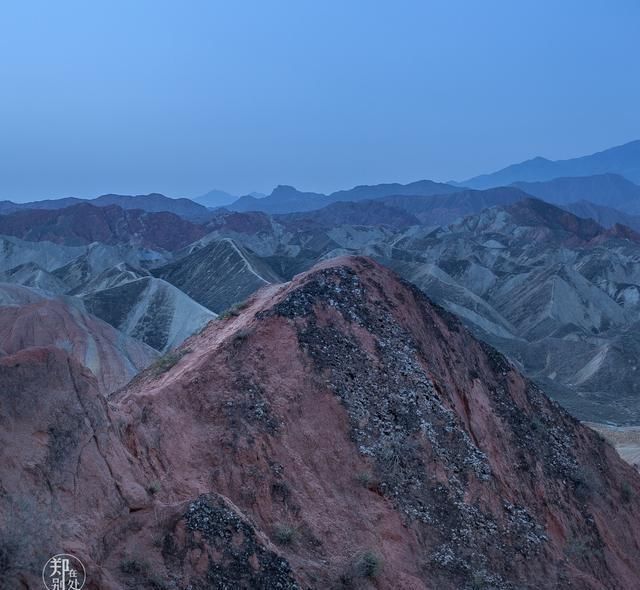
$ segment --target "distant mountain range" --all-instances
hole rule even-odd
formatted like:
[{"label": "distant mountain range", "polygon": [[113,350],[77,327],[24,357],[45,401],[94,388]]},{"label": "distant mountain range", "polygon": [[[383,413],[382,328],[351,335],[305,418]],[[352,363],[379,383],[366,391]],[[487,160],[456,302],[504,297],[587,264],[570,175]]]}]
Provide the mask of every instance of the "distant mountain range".
[{"label": "distant mountain range", "polygon": [[187,220],[168,211],[148,212],[139,209],[124,209],[117,205],[97,206],[84,202],[63,208],[49,209],[26,209],[0,216],[0,235],[13,236],[31,241],[47,241],[67,245],[85,245],[94,242],[113,244],[128,241],[143,246],[171,251],[182,247],[208,233],[204,226]]},{"label": "distant mountain range", "polygon": [[615,147],[590,155],[564,160],[549,160],[542,157],[538,157],[516,164],[511,165],[496,172],[477,176],[461,182],[462,186],[480,189],[509,185],[518,182],[533,182],[546,181],[564,177],[577,177],[599,175],[610,173],[620,175],[635,183],[640,183],[640,139],[620,146]]},{"label": "distant mountain range", "polygon": [[134,196],[109,194],[91,199],[84,199],[72,197],[67,198],[42,200],[25,203],[15,203],[11,201],[0,201],[0,215],[26,209],[40,209],[51,210],[60,209],[79,204],[90,204],[97,207],[104,207],[115,205],[124,209],[137,209],[149,212],[171,212],[185,219],[198,222],[203,222],[210,218],[210,213],[206,207],[186,198],[172,198],[156,193]]},{"label": "distant mountain range", "polygon": [[[230,205],[239,199],[239,197],[221,190],[214,189],[192,200],[210,209],[213,209]],[[257,192],[252,192],[245,196],[255,199],[260,199],[266,197],[265,194]]]},{"label": "distant mountain range", "polygon": [[[510,185],[480,190],[425,180],[407,184],[364,185],[328,194],[302,192],[290,186],[278,186],[269,196],[247,195],[222,208],[215,205],[234,197],[216,190],[202,196],[203,204],[156,195],[106,195],[93,200],[67,199],[18,205],[4,202],[0,219],[0,281],[24,287],[38,296],[66,297],[91,317],[103,319],[122,335],[162,352],[170,351],[192,333],[260,288],[286,281],[319,261],[347,254],[368,255],[397,271],[453,313],[459,315],[475,333],[504,352],[582,418],[628,423],[640,422],[640,389],[625,367],[640,349],[635,326],[640,325],[640,187],[615,171],[599,171],[591,175],[514,181]],[[613,149],[607,157],[598,154],[581,160],[589,162],[621,162],[620,150]],[[630,144],[623,151],[632,161]]]},{"label": "distant mountain range", "polygon": [[598,205],[617,209],[628,214],[640,214],[640,187],[621,176],[616,174],[603,174],[594,176],[557,178],[549,181],[529,182],[517,182],[512,184],[526,193],[552,203],[564,205],[579,201],[586,201]]},{"label": "distant mountain range", "polygon": [[561,206],[570,211],[579,217],[587,218],[591,218],[604,227],[610,227],[616,224],[622,224],[640,232],[640,215],[630,215],[618,210],[608,207],[581,200],[576,202]]},{"label": "distant mountain range", "polygon": [[457,187],[428,180],[423,180],[403,185],[396,183],[358,186],[348,190],[342,190],[326,195],[320,193],[306,192],[301,192],[291,186],[278,185],[269,196],[262,198],[257,198],[249,196],[242,197],[227,207],[232,210],[243,212],[250,211],[261,211],[274,214],[281,213],[304,212],[322,208],[332,203],[344,201],[351,201],[355,202],[382,198],[394,195],[427,196],[446,194],[460,191]]},{"label": "distant mountain range", "polygon": [[215,208],[229,205],[238,199],[238,197],[224,191],[214,189],[200,196],[194,198],[193,201],[208,208]]}]

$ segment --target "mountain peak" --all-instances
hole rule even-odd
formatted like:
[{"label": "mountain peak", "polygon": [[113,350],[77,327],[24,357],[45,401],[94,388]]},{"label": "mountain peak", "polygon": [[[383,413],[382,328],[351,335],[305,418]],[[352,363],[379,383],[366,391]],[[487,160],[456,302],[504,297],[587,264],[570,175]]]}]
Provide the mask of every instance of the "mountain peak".
[{"label": "mountain peak", "polygon": [[299,192],[294,186],[290,185],[277,185],[273,190],[271,194],[286,193],[297,192],[295,193]]}]

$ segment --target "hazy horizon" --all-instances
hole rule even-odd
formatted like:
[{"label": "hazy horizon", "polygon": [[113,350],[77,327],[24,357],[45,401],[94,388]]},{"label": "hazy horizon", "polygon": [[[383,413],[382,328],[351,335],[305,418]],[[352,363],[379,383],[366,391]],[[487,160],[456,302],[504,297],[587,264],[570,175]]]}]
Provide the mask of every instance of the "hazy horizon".
[{"label": "hazy horizon", "polygon": [[421,180],[459,181],[537,156],[560,160],[595,152],[640,138],[640,81],[634,75],[640,5],[630,0],[621,1],[614,11],[601,1],[553,3],[549,1],[514,3],[498,0],[475,5],[463,2],[405,2],[373,7],[365,2],[315,4],[240,2],[231,5],[201,1],[178,5],[166,2],[56,3],[37,2],[6,7],[3,12],[0,68],[5,90],[0,98],[3,126],[0,136],[0,198],[22,202],[39,199],[157,192],[174,197],[194,197],[216,188],[239,196],[254,191],[268,193],[278,184],[290,184],[301,190],[327,193],[357,185]]}]

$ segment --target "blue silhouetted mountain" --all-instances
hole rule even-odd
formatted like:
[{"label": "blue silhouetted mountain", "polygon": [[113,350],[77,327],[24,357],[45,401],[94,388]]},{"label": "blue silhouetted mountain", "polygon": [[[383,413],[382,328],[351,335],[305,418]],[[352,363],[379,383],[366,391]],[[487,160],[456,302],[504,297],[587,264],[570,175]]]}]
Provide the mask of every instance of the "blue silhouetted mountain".
[{"label": "blue silhouetted mountain", "polygon": [[582,177],[565,177],[543,182],[518,182],[513,185],[531,195],[552,203],[563,205],[580,201],[587,201],[599,205],[617,209],[628,214],[640,214],[640,186],[619,175],[609,173]]},{"label": "blue silhouetted mountain", "polygon": [[614,208],[596,204],[583,200],[561,206],[579,217],[586,218],[590,218],[594,220],[604,227],[608,228],[617,225],[625,225],[640,233],[640,215],[631,215]]},{"label": "blue silhouetted mountain", "polygon": [[365,226],[384,226],[396,229],[400,229],[421,224],[418,218],[402,209],[390,206],[379,200],[368,200],[357,202],[336,202],[317,210],[285,214],[274,216],[277,220],[292,225],[298,229],[302,229],[309,225],[328,228],[344,225]]},{"label": "blue silhouetted mountain", "polygon": [[193,201],[208,208],[215,208],[229,205],[238,199],[238,197],[224,191],[214,189],[200,196],[194,198]]},{"label": "blue silhouetted mountain", "polygon": [[211,213],[205,206],[185,198],[170,198],[158,193],[152,193],[145,195],[128,195],[106,194],[93,199],[84,199],[72,197],[57,199],[50,199],[25,203],[14,203],[10,201],[0,201],[0,214],[4,214],[27,209],[54,210],[62,209],[83,203],[88,203],[94,206],[103,207],[115,205],[126,210],[138,209],[148,212],[170,212],[190,221],[204,222],[211,218]]},{"label": "blue silhouetted mountain", "polygon": [[517,182],[528,182],[545,181],[563,177],[590,176],[611,173],[621,175],[633,182],[640,183],[640,139],[629,143],[589,155],[565,160],[551,160],[541,157],[537,157],[520,163],[514,164],[493,173],[477,176],[460,183],[465,186],[481,189],[508,185]]},{"label": "blue silhouetted mountain", "polygon": [[268,196],[263,198],[257,198],[249,195],[241,198],[227,208],[237,211],[262,211],[268,213],[285,213],[302,212],[316,210],[335,202],[371,200],[393,195],[427,196],[457,192],[462,189],[443,183],[423,180],[404,185],[396,183],[357,186],[351,189],[338,191],[327,195],[319,193],[299,191],[292,186],[280,185]]}]

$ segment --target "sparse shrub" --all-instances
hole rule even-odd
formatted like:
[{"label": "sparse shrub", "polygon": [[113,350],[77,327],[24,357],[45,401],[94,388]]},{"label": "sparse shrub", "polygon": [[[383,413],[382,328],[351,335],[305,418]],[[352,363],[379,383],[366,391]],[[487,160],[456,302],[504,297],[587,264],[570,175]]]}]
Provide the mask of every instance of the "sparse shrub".
[{"label": "sparse shrub", "polygon": [[220,314],[218,317],[219,320],[224,320],[229,319],[229,318],[238,316],[239,314],[235,309],[231,308],[229,308]]},{"label": "sparse shrub", "polygon": [[239,303],[234,304],[220,314],[217,318],[222,320],[226,319],[240,315],[240,312],[248,306],[248,301],[246,300]]},{"label": "sparse shrub", "polygon": [[156,481],[154,481],[148,485],[147,490],[151,495],[155,495],[160,492],[161,488],[161,486],[160,482]]},{"label": "sparse shrub", "polygon": [[538,417],[534,417],[531,421],[531,429],[536,432],[540,433],[544,433],[546,429],[545,425],[544,424]]},{"label": "sparse shrub", "polygon": [[146,424],[149,420],[151,416],[151,411],[150,406],[146,405],[142,407],[141,413],[141,417],[140,419],[142,423]]},{"label": "sparse shrub", "polygon": [[375,486],[376,482],[376,478],[371,472],[367,471],[363,471],[356,475],[356,480],[363,488],[370,489]]},{"label": "sparse shrub", "polygon": [[194,332],[194,335],[199,335],[203,333],[207,328],[213,320],[211,320],[207,322]]},{"label": "sparse shrub", "polygon": [[148,566],[147,564],[136,559],[125,559],[120,564],[120,569],[122,573],[129,575],[134,575],[146,573],[148,570]]},{"label": "sparse shrub", "polygon": [[150,368],[151,373],[155,376],[158,376],[166,372],[176,365],[185,355],[192,352],[192,348],[182,348],[182,349],[170,351],[168,352],[153,363]]},{"label": "sparse shrub", "polygon": [[583,558],[587,555],[588,551],[587,547],[583,541],[574,538],[569,541],[566,547],[565,551],[568,556],[572,558]]},{"label": "sparse shrub", "polygon": [[166,372],[176,365],[185,353],[181,351],[170,351],[161,357],[151,366],[151,370],[154,375],[158,376]]},{"label": "sparse shrub", "polygon": [[242,328],[235,333],[233,337],[233,343],[237,345],[241,344],[242,343],[248,338],[251,333],[251,330],[247,328]]},{"label": "sparse shrub", "polygon": [[356,475],[356,479],[362,486],[366,488],[368,487],[372,477],[370,473],[368,472],[361,472]]},{"label": "sparse shrub", "polygon": [[[16,555],[19,549],[19,546],[15,539],[3,532],[0,536],[0,566],[3,572],[9,572],[14,566]],[[4,587],[0,584],[0,588]]]},{"label": "sparse shrub", "polygon": [[120,571],[127,576],[135,580],[136,587],[145,588],[153,590],[165,590],[167,586],[164,581],[154,574],[150,572],[150,567],[147,562],[133,558],[121,561],[120,566]]},{"label": "sparse shrub", "polygon": [[486,580],[485,576],[479,573],[474,573],[471,578],[470,583],[470,590],[483,590],[490,587]]},{"label": "sparse shrub", "polygon": [[574,491],[578,500],[585,502],[601,489],[601,484],[597,474],[591,469],[584,467],[580,467],[573,474]]},{"label": "sparse shrub", "polygon": [[631,486],[628,481],[624,481],[621,486],[621,498],[624,503],[629,503],[633,496],[633,491]]},{"label": "sparse shrub", "polygon": [[48,463],[53,467],[61,464],[76,445],[78,441],[78,433],[81,427],[78,420],[72,416],[55,421],[57,422],[49,427],[48,432],[49,437],[48,444]]},{"label": "sparse shrub", "polygon": [[294,528],[288,525],[284,524],[278,524],[274,530],[274,538],[276,542],[281,545],[291,545],[294,541],[296,532]]},{"label": "sparse shrub", "polygon": [[[53,529],[48,508],[42,505],[32,498],[19,498],[15,500],[5,491],[1,489],[0,494],[4,502],[0,522],[0,566],[3,574],[0,578],[0,590],[14,590],[17,574],[28,571],[37,572],[54,553],[54,548],[59,547],[59,539]],[[62,533],[66,533],[68,529],[64,527]]]},{"label": "sparse shrub", "polygon": [[287,483],[283,481],[274,481],[271,486],[271,495],[273,499],[286,503],[290,496],[291,492],[289,487]]},{"label": "sparse shrub", "polygon": [[374,553],[370,551],[366,551],[358,557],[355,563],[355,572],[359,577],[374,578],[378,575],[381,569],[382,565],[381,559]]}]

